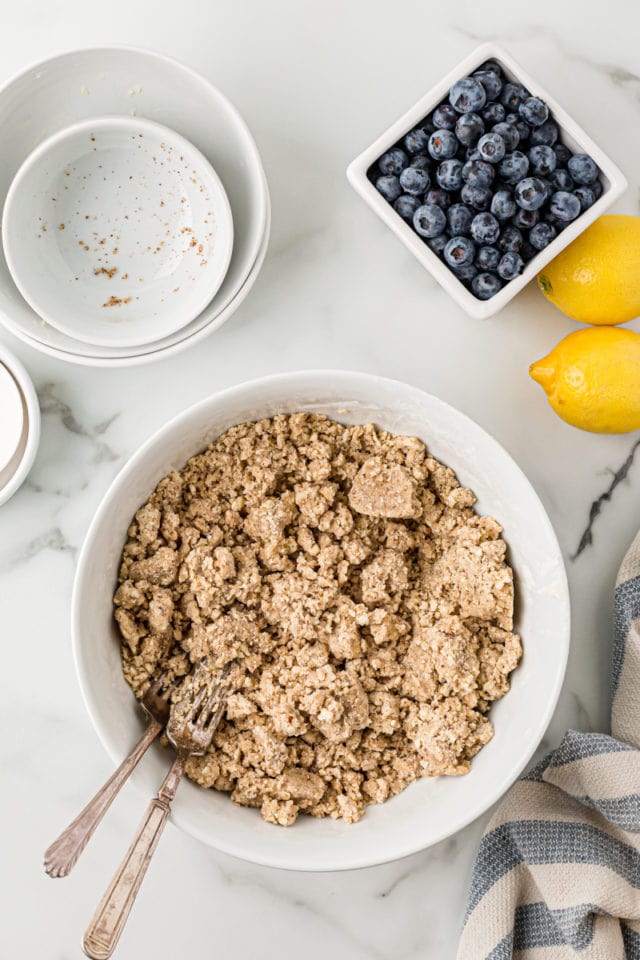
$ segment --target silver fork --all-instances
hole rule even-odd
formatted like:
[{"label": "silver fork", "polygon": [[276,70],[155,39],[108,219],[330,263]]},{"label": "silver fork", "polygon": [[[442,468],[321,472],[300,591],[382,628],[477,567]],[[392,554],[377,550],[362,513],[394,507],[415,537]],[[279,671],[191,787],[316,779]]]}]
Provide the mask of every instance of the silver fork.
[{"label": "silver fork", "polygon": [[54,879],[68,876],[110,805],[150,745],[167,723],[170,711],[170,697],[174,686],[166,681],[166,674],[161,673],[148,689],[140,703],[150,722],[141,738],[113,774],[72,822],[49,847],[44,853],[44,865],[46,873]]},{"label": "silver fork", "polygon": [[85,954],[92,960],[106,960],[113,954],[169,815],[171,803],[184,772],[185,763],[188,757],[205,753],[211,742],[225,708],[229,684],[228,679],[232,663],[226,665],[212,686],[203,664],[195,669],[193,686],[182,700],[173,705],[166,731],[168,738],[178,753],[156,797],[150,803],[137,832],[87,928],[82,944]]}]

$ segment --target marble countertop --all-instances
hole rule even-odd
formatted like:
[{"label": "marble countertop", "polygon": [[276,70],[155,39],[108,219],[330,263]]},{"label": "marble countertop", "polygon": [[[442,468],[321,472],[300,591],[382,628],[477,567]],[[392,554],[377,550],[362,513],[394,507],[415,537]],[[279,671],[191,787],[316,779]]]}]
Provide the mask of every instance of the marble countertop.
[{"label": "marble countertop", "polygon": [[[640,8],[622,0],[610,0],[605,18],[590,17],[585,3],[542,0],[528,7],[504,2],[441,4],[324,1],[313,5],[287,0],[156,1],[114,0],[102,7],[75,0],[57,4],[34,0],[11,6],[0,42],[0,79],[58,50],[113,41],[151,46],[180,58],[216,82],[245,115],[262,153],[273,201],[273,233],[264,268],[251,294],[226,326],[194,350],[153,366],[111,371],[70,366],[35,352],[1,331],[0,338],[23,359],[37,386],[43,414],[42,444],[33,470],[23,489],[0,512],[0,588],[4,657],[0,675],[3,857],[0,955],[43,960],[79,959],[81,933],[141,814],[143,801],[133,789],[125,789],[71,878],[52,883],[40,869],[42,851],[111,769],[84,710],[73,667],[69,637],[70,594],[77,552],[96,507],[115,474],[151,431],[191,403],[222,387],[271,372],[318,366],[354,368],[399,378],[428,390],[472,416],[504,445],[528,474],[550,514],[566,559],[573,605],[572,648],[564,690],[541,749],[556,744],[567,727],[604,730],[607,726],[612,585],[620,559],[640,523],[640,441],[637,436],[606,437],[577,432],[556,419],[526,368],[574,327],[530,286],[497,318],[482,323],[467,318],[347,185],[345,170],[348,161],[479,42],[500,41],[577,118],[625,171],[631,187],[616,209],[637,214],[640,179],[640,78],[636,73]],[[404,861],[347,874],[301,875],[260,868],[217,854],[169,825],[118,951],[119,960],[203,957],[322,960],[453,960],[475,850],[486,816],[454,837]]]}]

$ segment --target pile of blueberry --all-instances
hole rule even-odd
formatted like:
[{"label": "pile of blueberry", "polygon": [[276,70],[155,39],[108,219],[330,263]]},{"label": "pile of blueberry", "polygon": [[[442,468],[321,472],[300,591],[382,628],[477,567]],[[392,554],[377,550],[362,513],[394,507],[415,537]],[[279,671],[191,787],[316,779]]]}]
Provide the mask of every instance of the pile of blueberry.
[{"label": "pile of blueberry", "polygon": [[603,189],[596,163],[587,154],[575,154],[559,140],[560,132],[545,103],[520,84],[507,81],[497,61],[488,61],[472,74],[453,84],[448,98],[369,169],[369,176],[382,195],[479,300],[488,300],[523,270],[525,264],[554,239],[556,235],[600,197]]}]

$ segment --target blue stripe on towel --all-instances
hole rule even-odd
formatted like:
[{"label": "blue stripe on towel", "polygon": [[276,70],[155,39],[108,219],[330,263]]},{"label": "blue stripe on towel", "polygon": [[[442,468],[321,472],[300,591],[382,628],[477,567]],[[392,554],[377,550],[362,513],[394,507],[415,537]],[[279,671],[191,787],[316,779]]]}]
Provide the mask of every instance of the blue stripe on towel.
[{"label": "blue stripe on towel", "polygon": [[486,960],[512,960],[513,954],[513,930],[507,936],[496,945],[486,957]]},{"label": "blue stripe on towel", "polygon": [[580,796],[575,798],[583,805],[599,812],[612,823],[627,831],[640,832],[640,794],[630,794],[620,797],[594,800],[587,796]]},{"label": "blue stripe on towel", "polygon": [[558,767],[590,757],[611,753],[630,751],[635,749],[628,744],[615,739],[605,734],[595,733],[583,733],[571,730],[566,734],[557,750],[550,756],[549,767]]},{"label": "blue stripe on towel", "polygon": [[567,908],[550,910],[544,901],[520,906],[516,909],[514,921],[514,934],[513,951],[522,951],[539,947],[559,946],[567,944],[577,951],[585,949],[592,942],[595,925],[595,914],[605,914],[595,904],[583,904]]},{"label": "blue stripe on towel", "polygon": [[624,582],[617,587],[614,596],[614,639],[612,655],[612,691],[614,695],[617,689],[624,659],[624,652],[628,634],[632,621],[640,617],[640,575]]},{"label": "blue stripe on towel", "polygon": [[621,927],[626,960],[640,960],[640,934],[632,929],[622,922]]}]

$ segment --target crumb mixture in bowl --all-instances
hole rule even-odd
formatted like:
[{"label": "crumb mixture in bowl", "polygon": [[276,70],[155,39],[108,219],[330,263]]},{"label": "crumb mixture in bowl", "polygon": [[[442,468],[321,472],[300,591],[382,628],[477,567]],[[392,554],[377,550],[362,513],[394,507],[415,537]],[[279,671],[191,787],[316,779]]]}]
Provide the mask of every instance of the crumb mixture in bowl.
[{"label": "crumb mixture in bowl", "polygon": [[187,775],[198,784],[230,793],[235,802],[260,809],[266,821],[290,826],[301,812],[356,822],[369,804],[386,800],[420,777],[468,773],[472,757],[492,738],[489,705],[509,690],[509,675],[521,657],[521,644],[513,628],[513,580],[499,523],[474,511],[475,494],[460,486],[452,470],[430,457],[422,441],[364,426],[346,426],[323,416],[299,413],[232,427],[178,471],[165,477],[131,522],[113,604],[121,633],[124,675],[139,698],[160,667],[180,679],[205,659],[215,672],[234,659],[232,694],[208,754],[188,760]]}]

